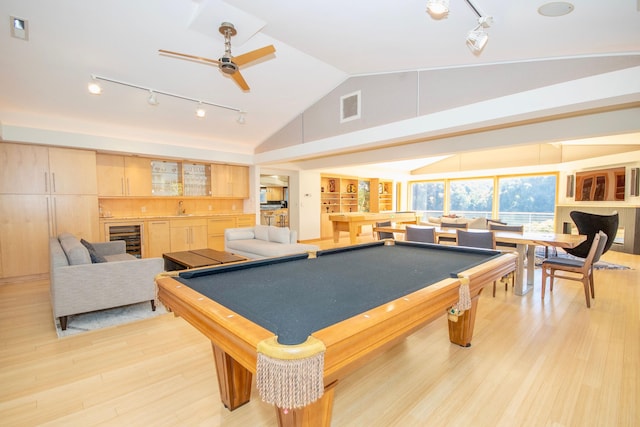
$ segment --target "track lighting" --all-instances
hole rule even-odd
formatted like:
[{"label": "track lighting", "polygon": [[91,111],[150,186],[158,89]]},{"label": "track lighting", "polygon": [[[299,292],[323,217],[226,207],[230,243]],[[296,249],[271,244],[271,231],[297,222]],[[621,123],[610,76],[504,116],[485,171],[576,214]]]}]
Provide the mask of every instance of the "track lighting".
[{"label": "track lighting", "polygon": [[[157,94],[159,94],[192,102],[199,104],[196,113],[197,117],[202,118],[206,116],[206,111],[203,106],[206,105],[225,109],[244,114],[242,109],[193,98],[169,92],[158,90],[143,86],[97,75],[91,75],[92,80],[89,84],[88,89],[90,93],[98,95],[101,94],[101,88],[98,81],[104,81],[141,90],[147,91],[149,94],[147,101],[150,105],[159,105],[159,101],[157,99]],[[239,119],[238,122],[242,124]]]},{"label": "track lighting", "polygon": [[468,33],[466,39],[467,45],[471,48],[474,53],[480,53],[485,46],[488,40],[488,34],[484,30],[484,28],[488,28],[493,22],[493,18],[489,16],[482,16],[478,18],[478,25]]},{"label": "track lighting", "polygon": [[149,96],[147,100],[147,101],[149,105],[155,106],[159,105],[159,102],[155,93],[151,90],[149,90]]},{"label": "track lighting", "polygon": [[[482,51],[486,44],[489,36],[484,29],[490,27],[493,22],[492,16],[482,15],[470,0],[465,0],[466,2],[478,17],[478,23],[475,28],[468,32],[466,39],[467,45],[471,48],[474,53],[478,54]],[[434,19],[440,19],[447,16],[449,12],[449,0],[427,0],[427,11]]]},{"label": "track lighting", "polygon": [[102,91],[101,87],[92,75],[92,79],[88,84],[88,91],[92,94],[96,95],[100,95]]},{"label": "track lighting", "polygon": [[245,112],[241,111],[238,116],[237,120],[236,120],[238,124],[244,125],[246,123]]},{"label": "track lighting", "polygon": [[206,111],[203,107],[202,109],[202,104],[200,101],[199,106],[196,110],[196,116],[199,118],[204,118],[206,115]]},{"label": "track lighting", "polygon": [[436,19],[440,19],[445,18],[449,11],[449,0],[427,0],[427,6],[426,10],[432,17]]}]

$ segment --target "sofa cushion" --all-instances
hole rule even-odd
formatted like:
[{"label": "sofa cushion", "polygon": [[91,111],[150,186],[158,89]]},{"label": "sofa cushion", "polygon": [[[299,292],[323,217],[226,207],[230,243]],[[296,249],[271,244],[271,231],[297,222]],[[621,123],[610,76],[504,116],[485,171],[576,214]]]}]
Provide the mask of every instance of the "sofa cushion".
[{"label": "sofa cushion", "polygon": [[468,228],[473,229],[487,229],[487,219],[483,217],[477,217],[479,218],[475,218],[468,221]]},{"label": "sofa cushion", "polygon": [[126,261],[136,260],[137,259],[135,256],[128,253],[120,253],[116,254],[108,255],[104,256],[105,260],[105,262]]},{"label": "sofa cushion", "polygon": [[92,264],[89,252],[87,249],[78,239],[73,236],[69,237],[66,237],[59,240],[67,258],[69,265],[73,265]]},{"label": "sofa cushion", "polygon": [[226,235],[226,239],[229,241],[234,240],[241,240],[254,239],[255,237],[254,231],[249,229],[245,229],[247,230],[239,230],[227,231]]},{"label": "sofa cushion", "polygon": [[107,262],[107,260],[101,255],[96,252],[96,250],[92,244],[87,241],[83,239],[79,240],[83,246],[84,245],[87,249],[89,253],[92,263],[100,263]]},{"label": "sofa cushion", "polygon": [[318,247],[314,245],[298,244],[284,244],[255,239],[250,240],[237,240],[228,243],[228,248],[240,252],[253,254],[264,257],[275,257],[303,253],[307,251],[317,251]]},{"label": "sofa cushion", "polygon": [[263,225],[256,225],[254,229],[255,240],[256,239],[265,241],[269,241],[269,226]]},{"label": "sofa cushion", "polygon": [[271,242],[281,243],[286,244],[290,243],[290,231],[288,227],[269,227],[268,232],[268,240]]}]

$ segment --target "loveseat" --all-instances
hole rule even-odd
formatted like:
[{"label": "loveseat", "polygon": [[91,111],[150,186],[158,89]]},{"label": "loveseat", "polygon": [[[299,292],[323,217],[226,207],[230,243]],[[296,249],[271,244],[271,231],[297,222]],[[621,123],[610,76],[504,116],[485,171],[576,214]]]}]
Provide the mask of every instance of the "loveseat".
[{"label": "loveseat", "polygon": [[62,331],[67,328],[68,316],[88,312],[132,304],[150,300],[151,309],[155,311],[156,288],[154,278],[159,273],[163,271],[163,258],[138,259],[126,252],[125,241],[116,241],[97,243],[89,243],[81,240],[69,233],[63,233],[57,237],[51,237],[49,241],[50,251],[50,287],[51,301],[54,319],[59,318]]},{"label": "loveseat", "polygon": [[261,225],[257,225],[253,227],[233,228],[225,229],[224,238],[225,251],[230,252],[250,258],[256,259],[289,255],[307,252],[314,252],[319,250],[319,247],[315,245],[297,243],[297,232],[286,227],[281,227]]}]

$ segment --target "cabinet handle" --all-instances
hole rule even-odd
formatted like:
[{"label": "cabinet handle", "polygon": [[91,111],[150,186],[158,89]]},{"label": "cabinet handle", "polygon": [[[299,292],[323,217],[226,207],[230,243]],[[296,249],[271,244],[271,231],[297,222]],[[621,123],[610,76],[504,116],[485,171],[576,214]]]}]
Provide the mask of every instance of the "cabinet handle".
[{"label": "cabinet handle", "polygon": [[47,216],[48,222],[49,236],[51,237],[55,237],[53,231],[53,220],[50,203],[50,198],[46,196],[46,200]]},{"label": "cabinet handle", "polygon": [[122,195],[126,195],[125,190],[124,178],[121,178],[121,191]]},{"label": "cabinet handle", "polygon": [[127,193],[127,195],[131,195],[130,187],[130,183],[129,178],[126,178],[127,188],[126,187]]},{"label": "cabinet handle", "polygon": [[57,192],[56,187],[56,185],[55,172],[52,172],[52,189],[55,194]]},{"label": "cabinet handle", "polygon": [[44,172],[44,176],[45,192],[47,193],[49,192],[48,187],[48,173],[46,172]]}]

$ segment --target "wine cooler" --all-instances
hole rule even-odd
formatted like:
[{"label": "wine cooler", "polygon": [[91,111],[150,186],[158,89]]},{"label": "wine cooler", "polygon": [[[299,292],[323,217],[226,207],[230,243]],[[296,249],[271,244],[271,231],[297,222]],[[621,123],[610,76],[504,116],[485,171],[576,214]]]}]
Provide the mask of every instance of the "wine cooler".
[{"label": "wine cooler", "polygon": [[138,258],[142,258],[143,254],[143,223],[119,223],[115,224],[105,224],[105,234],[109,241],[121,240],[125,241],[126,247],[126,252]]}]

